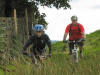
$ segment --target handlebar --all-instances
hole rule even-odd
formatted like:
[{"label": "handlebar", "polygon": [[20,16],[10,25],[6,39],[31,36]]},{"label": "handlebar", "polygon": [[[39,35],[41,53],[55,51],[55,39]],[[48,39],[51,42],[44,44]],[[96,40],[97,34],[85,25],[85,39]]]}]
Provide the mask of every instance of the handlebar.
[{"label": "handlebar", "polygon": [[83,38],[81,39],[77,42],[81,42],[86,40]]},{"label": "handlebar", "polygon": [[77,41],[73,40],[73,41],[68,40],[70,41],[65,41],[65,43],[70,43],[81,42],[86,40],[83,38]]}]

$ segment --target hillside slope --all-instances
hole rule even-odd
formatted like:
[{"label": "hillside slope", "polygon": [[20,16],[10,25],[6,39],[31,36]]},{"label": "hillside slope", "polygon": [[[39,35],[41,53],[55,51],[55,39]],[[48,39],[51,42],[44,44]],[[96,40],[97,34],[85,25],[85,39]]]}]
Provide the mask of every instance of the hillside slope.
[{"label": "hillside slope", "polygon": [[[28,57],[24,57],[21,55],[20,59],[16,59],[12,61],[9,65],[6,66],[6,69],[10,71],[6,71],[6,74],[9,75],[100,75],[100,30],[99,30],[97,31],[96,31],[88,35],[87,36],[86,43],[85,41],[84,54],[84,58],[79,60],[81,61],[77,64],[76,64],[72,61],[71,57],[67,55],[66,51],[68,52],[68,46],[67,46],[61,42],[60,42],[53,44],[53,48],[57,50],[54,51],[53,57],[52,58],[47,60],[45,63],[44,67],[40,67],[40,69],[38,69],[29,62],[31,62],[29,58]],[[3,75],[5,71],[1,69],[0,70],[0,74],[2,74]],[[0,67],[4,67],[5,69],[5,66],[0,66]],[[63,50],[64,48],[65,50]]]},{"label": "hillside slope", "polygon": [[90,53],[90,54],[95,52],[99,52],[100,50],[100,30],[98,30],[94,32],[88,35],[87,34],[87,38],[85,44],[85,53],[88,53],[86,54]]},{"label": "hillside slope", "polygon": [[[88,34],[85,42],[84,51],[86,53],[92,53],[96,51],[100,51],[100,30],[98,30],[90,34]],[[58,42],[53,44],[54,53],[55,52],[66,52],[67,51],[68,53],[68,44],[65,44],[61,41]]]}]

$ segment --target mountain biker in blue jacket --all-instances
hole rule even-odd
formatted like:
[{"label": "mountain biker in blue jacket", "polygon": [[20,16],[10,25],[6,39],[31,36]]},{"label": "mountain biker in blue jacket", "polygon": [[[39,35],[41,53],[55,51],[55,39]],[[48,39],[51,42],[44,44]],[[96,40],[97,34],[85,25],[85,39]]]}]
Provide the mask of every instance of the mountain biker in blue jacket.
[{"label": "mountain biker in blue jacket", "polygon": [[25,55],[26,53],[27,55],[26,50],[30,45],[32,45],[32,49],[31,50],[32,56],[33,56],[37,59],[41,59],[38,57],[43,55],[44,57],[46,54],[46,46],[47,44],[49,48],[49,52],[48,56],[51,57],[52,53],[52,47],[50,39],[47,34],[44,33],[44,29],[43,25],[37,24],[39,25],[36,25],[34,29],[36,32],[36,34],[32,35],[29,39],[24,46],[22,53]]}]

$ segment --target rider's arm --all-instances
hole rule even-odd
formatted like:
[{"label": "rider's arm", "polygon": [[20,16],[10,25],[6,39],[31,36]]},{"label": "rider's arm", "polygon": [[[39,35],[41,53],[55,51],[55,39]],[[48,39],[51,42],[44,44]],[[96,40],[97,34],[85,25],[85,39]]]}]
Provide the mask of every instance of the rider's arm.
[{"label": "rider's arm", "polygon": [[81,33],[83,36],[83,38],[86,38],[85,30],[83,26],[84,25],[80,25]]},{"label": "rider's arm", "polygon": [[85,32],[82,32],[83,38],[86,38],[86,36]]},{"label": "rider's arm", "polygon": [[25,44],[23,49],[24,49],[25,52],[26,50],[32,43],[34,37],[32,35],[27,42]]},{"label": "rider's arm", "polygon": [[49,54],[53,53],[52,52],[52,47],[50,37],[49,39],[48,35],[46,35],[46,42],[49,48]]},{"label": "rider's arm", "polygon": [[65,41],[67,37],[68,33],[65,33],[64,36],[63,41]]},{"label": "rider's arm", "polygon": [[65,41],[70,29],[70,25],[68,25],[65,31],[64,38],[63,36],[63,41]]}]

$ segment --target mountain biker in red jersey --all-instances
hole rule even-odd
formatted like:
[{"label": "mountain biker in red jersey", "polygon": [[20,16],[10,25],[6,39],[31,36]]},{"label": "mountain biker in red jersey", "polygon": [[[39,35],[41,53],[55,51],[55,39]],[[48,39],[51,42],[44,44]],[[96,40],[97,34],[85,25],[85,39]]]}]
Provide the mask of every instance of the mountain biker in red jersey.
[{"label": "mountain biker in red jersey", "polygon": [[[82,39],[85,39],[86,38],[85,34],[85,30],[82,24],[78,23],[78,17],[76,16],[72,16],[71,19],[72,23],[68,25],[65,31],[64,38],[63,37],[63,42],[67,41],[66,40],[66,38],[69,32],[69,40],[72,41],[78,41]],[[80,55],[82,58],[83,54],[82,52],[83,52],[84,41],[80,41],[82,42],[78,43],[78,45],[80,49]],[[71,49],[73,44],[71,43],[69,43],[70,55],[72,54],[72,53]]]}]

